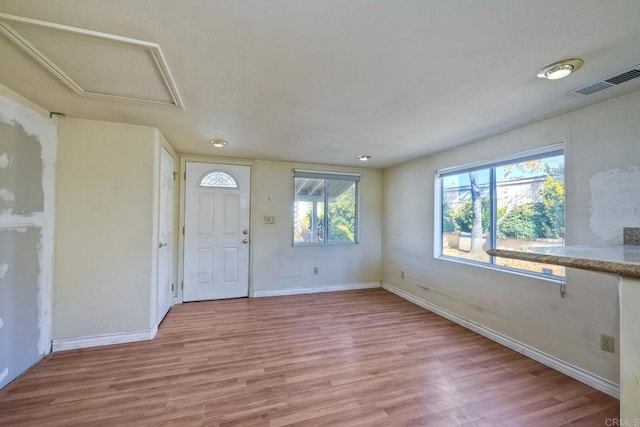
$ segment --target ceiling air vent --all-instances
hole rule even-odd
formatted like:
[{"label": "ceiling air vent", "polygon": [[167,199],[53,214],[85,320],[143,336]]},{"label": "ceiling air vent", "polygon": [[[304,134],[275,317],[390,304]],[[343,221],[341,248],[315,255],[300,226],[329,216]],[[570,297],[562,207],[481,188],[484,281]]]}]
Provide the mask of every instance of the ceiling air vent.
[{"label": "ceiling air vent", "polygon": [[622,73],[610,78],[605,80],[608,83],[616,85],[640,77],[640,69],[633,69],[626,72]]},{"label": "ceiling air vent", "polygon": [[605,78],[597,82],[570,91],[571,94],[579,96],[588,96],[606,89],[640,77],[640,64],[624,70],[614,75]]}]

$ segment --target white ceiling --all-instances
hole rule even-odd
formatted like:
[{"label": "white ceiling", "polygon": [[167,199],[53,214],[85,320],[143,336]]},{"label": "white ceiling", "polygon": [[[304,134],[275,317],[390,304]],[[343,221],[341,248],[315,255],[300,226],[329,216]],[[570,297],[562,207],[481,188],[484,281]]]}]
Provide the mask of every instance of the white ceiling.
[{"label": "white ceiling", "polygon": [[[158,126],[179,152],[256,159],[287,160],[361,166],[355,155],[368,153],[374,157],[366,166],[383,167],[463,144],[516,127],[640,89],[640,78],[582,99],[566,92],[640,63],[640,0],[621,0],[277,0],[0,0],[0,12],[143,40],[159,44],[186,108],[91,98],[76,94],[5,37],[0,35],[0,82],[49,110],[76,117]],[[535,76],[538,69],[548,63],[571,57],[583,58],[586,65],[576,74],[559,81],[542,81]],[[101,73],[101,86],[126,85],[129,79],[140,79],[140,73],[128,72],[125,58],[121,72]],[[83,62],[101,63],[100,52],[82,49]],[[230,141],[226,147],[216,150],[207,142],[214,137]]]}]

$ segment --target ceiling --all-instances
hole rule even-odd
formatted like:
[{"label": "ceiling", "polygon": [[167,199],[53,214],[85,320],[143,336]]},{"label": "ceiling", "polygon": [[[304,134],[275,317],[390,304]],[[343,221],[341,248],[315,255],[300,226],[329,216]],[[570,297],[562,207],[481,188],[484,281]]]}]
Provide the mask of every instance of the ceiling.
[{"label": "ceiling", "polygon": [[[640,89],[640,78],[584,98],[567,93],[640,62],[640,3],[636,0],[430,0],[65,0],[0,0],[0,12],[141,40],[158,44],[185,107],[82,96],[69,88],[7,38],[0,35],[0,83],[49,110],[75,117],[157,126],[180,153],[363,166],[355,157],[360,153],[373,155],[366,166],[381,168],[460,145]],[[149,64],[135,63],[144,56],[135,50],[105,64],[103,50],[68,44],[64,38],[34,35],[54,53],[74,52],[64,60],[85,71],[82,81],[89,87],[159,88]],[[536,70],[552,62],[576,56],[585,60],[582,70],[560,81],[538,80]],[[224,148],[215,148],[207,142],[214,137],[229,141]],[[160,89],[159,99],[168,98],[166,89]]]}]

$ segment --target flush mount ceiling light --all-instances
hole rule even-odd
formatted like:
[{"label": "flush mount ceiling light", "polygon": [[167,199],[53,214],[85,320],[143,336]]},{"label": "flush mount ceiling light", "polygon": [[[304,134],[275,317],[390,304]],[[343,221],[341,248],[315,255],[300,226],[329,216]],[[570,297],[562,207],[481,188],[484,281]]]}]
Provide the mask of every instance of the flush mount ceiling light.
[{"label": "flush mount ceiling light", "polygon": [[538,78],[554,80],[563,78],[576,71],[581,68],[584,63],[582,59],[575,58],[559,61],[554,63],[546,66],[539,70],[537,74]]},{"label": "flush mount ceiling light", "polygon": [[218,139],[213,139],[209,141],[214,147],[218,148],[225,147],[223,146],[227,145],[227,141],[217,138]]},{"label": "flush mount ceiling light", "polygon": [[356,156],[358,160],[359,160],[363,162],[365,162],[372,158],[371,157],[370,155],[360,155]]}]

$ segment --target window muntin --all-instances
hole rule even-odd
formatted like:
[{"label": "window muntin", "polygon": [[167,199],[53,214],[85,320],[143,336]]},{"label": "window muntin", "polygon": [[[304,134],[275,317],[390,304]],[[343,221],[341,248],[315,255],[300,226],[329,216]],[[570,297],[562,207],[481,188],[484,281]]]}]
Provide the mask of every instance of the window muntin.
[{"label": "window muntin", "polygon": [[337,174],[301,171],[295,170],[294,175],[294,210],[293,241],[294,245],[305,244],[342,244],[357,243],[357,200],[359,179],[358,175]]},{"label": "window muntin", "polygon": [[500,258],[490,257],[485,251],[487,247],[510,249],[521,247],[564,246],[564,155],[562,149],[551,150],[504,161],[439,173],[441,197],[440,216],[441,225],[440,256],[444,258],[452,258],[514,270],[555,279],[563,279],[564,267]]},{"label": "window muntin", "polygon": [[200,181],[200,186],[204,187],[225,188],[238,188],[237,184],[235,180],[232,176],[225,172],[221,171],[213,171],[206,174]]}]

